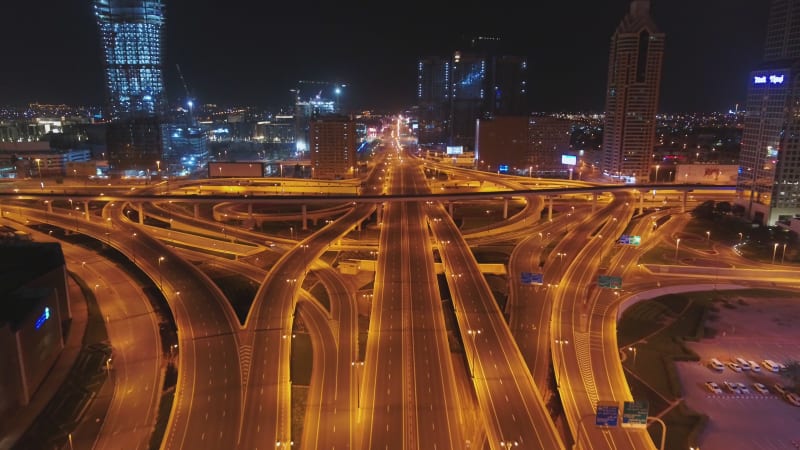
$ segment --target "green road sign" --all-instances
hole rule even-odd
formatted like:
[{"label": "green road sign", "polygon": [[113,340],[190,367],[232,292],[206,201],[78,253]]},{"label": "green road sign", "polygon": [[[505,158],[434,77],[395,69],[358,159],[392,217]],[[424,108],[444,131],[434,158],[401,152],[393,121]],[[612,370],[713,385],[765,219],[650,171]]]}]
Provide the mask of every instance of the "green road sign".
[{"label": "green road sign", "polygon": [[647,424],[647,420],[649,409],[649,405],[647,401],[635,401],[633,402],[624,402],[623,411],[622,426],[624,427],[645,428]]}]

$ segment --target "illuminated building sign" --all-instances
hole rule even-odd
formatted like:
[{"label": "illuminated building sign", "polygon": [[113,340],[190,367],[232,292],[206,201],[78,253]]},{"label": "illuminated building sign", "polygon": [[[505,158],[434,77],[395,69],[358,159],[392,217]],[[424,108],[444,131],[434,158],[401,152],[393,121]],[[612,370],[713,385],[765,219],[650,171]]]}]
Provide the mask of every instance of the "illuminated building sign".
[{"label": "illuminated building sign", "polygon": [[43,312],[37,319],[35,323],[35,329],[39,330],[50,317],[50,311],[49,307],[45,307]]},{"label": "illuminated building sign", "polygon": [[783,84],[786,75],[781,75],[771,74],[773,75],[754,76],[754,84],[767,84],[768,82],[771,84]]},{"label": "illuminated building sign", "polygon": [[458,155],[463,154],[463,146],[447,146],[446,149],[446,153],[449,155]]},{"label": "illuminated building sign", "polygon": [[577,157],[573,155],[563,155],[562,153],[561,160],[562,164],[569,165],[573,166],[577,164]]},{"label": "illuminated building sign", "polygon": [[509,169],[509,166],[507,165],[499,165],[499,173],[508,173]]}]

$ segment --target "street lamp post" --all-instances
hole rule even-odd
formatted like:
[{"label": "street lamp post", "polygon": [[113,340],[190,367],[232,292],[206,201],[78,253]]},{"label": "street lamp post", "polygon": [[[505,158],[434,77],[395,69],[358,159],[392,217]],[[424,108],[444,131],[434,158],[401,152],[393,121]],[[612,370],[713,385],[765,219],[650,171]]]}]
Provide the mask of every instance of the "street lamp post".
[{"label": "street lamp post", "polygon": [[356,375],[356,380],[357,402],[357,406],[360,410],[360,394],[361,386],[358,368],[365,366],[363,361],[355,361],[350,363],[354,370]]},{"label": "street lamp post", "polygon": [[658,183],[658,170],[659,172],[660,165],[657,164],[656,167],[655,174],[655,178],[654,182]]},{"label": "street lamp post", "polygon": [[158,263],[159,283],[159,289],[163,291],[163,282],[161,268],[161,264],[165,259],[165,257],[161,256],[158,259]]},{"label": "street lamp post", "polygon": [[710,242],[710,236],[711,232],[710,231],[706,231],[707,239],[708,242]]},{"label": "street lamp post", "polygon": [[636,362],[637,350],[637,348],[633,346],[629,346],[628,349],[630,351],[633,353],[633,364],[635,367]]},{"label": "street lamp post", "polygon": [[779,244],[778,243],[774,243],[772,259],[772,264],[775,264],[776,252]]},{"label": "street lamp post", "polygon": [[787,244],[785,243],[784,242],[782,251],[781,264],[785,263],[784,262],[785,254]]},{"label": "street lamp post", "polygon": [[520,442],[516,441],[501,441],[500,443],[500,447],[504,449],[510,449],[514,447],[518,447]]},{"label": "street lamp post", "polygon": [[[473,347],[476,347],[476,337],[482,333],[482,329],[469,329],[466,334],[472,338]],[[476,354],[476,348],[473,348],[472,357],[467,359],[472,361],[468,361],[470,368],[470,373],[474,379],[474,371],[473,367]]]},{"label": "street lamp post", "polygon": [[680,238],[677,238],[676,240],[676,244],[675,259],[676,263],[678,262],[679,246],[680,242]]},{"label": "street lamp post", "polygon": [[132,237],[134,241],[132,248],[133,254],[133,261],[135,265],[136,263],[136,243],[135,241],[138,233],[134,232],[132,234]]},{"label": "street lamp post", "polygon": [[[559,339],[557,339],[553,342],[558,345],[561,352],[563,353],[563,345],[567,345],[569,344],[569,340]],[[558,370],[556,370],[558,376],[556,378],[556,382],[558,387],[558,381],[561,377]],[[558,369],[556,368],[554,367],[554,369]]]}]

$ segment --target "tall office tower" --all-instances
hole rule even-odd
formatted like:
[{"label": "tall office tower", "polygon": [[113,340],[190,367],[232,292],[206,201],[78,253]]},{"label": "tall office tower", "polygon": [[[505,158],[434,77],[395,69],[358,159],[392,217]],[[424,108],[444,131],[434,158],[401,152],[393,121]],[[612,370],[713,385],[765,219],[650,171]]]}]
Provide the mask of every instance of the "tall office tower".
[{"label": "tall office tower", "polygon": [[800,0],[772,0],[767,29],[763,63],[749,75],[739,173],[737,180],[737,204],[744,207],[749,218],[756,222],[768,225],[800,215]]},{"label": "tall office tower", "polygon": [[429,57],[418,62],[417,89],[417,102],[419,109],[418,117],[420,124],[418,135],[418,143],[422,145],[444,145],[447,141],[449,122],[448,108],[450,92],[449,88],[450,82],[450,63],[448,59],[437,57]]},{"label": "tall office tower", "polygon": [[646,180],[649,175],[655,141],[655,120],[658,102],[665,37],[650,17],[650,0],[633,0],[630,11],[624,18],[611,38],[607,88],[603,145],[603,171],[611,177],[635,181],[636,177]]},{"label": "tall office tower", "polygon": [[310,158],[312,169],[312,177],[318,179],[339,179],[352,178],[357,168],[356,151],[357,138],[356,134],[356,124],[349,116],[337,115],[327,115],[310,120],[309,141]]},{"label": "tall office tower", "polygon": [[161,138],[154,139],[146,134],[156,127],[165,107],[165,98],[162,68],[162,34],[164,26],[164,6],[161,0],[93,0],[93,6],[103,45],[108,117],[112,122],[108,129],[107,142],[110,164],[113,170],[135,169],[144,170],[155,168],[155,161],[162,159]]},{"label": "tall office tower", "polygon": [[465,150],[474,150],[476,141],[476,125],[478,119],[490,119],[496,116],[527,115],[527,59],[519,56],[504,55],[499,51],[501,39],[492,37],[478,37],[472,40],[468,49],[464,51],[455,51],[450,58],[433,57],[421,60],[418,64],[418,104],[420,112],[420,144],[463,146]]}]

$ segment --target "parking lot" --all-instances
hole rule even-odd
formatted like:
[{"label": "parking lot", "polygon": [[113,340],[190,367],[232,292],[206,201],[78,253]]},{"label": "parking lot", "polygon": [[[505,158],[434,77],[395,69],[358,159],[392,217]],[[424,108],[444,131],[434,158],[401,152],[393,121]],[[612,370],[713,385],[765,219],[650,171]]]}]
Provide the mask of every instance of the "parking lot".
[{"label": "parking lot", "polygon": [[[789,403],[772,389],[775,383],[787,384],[786,379],[762,366],[761,371],[745,370],[736,372],[726,365],[733,359],[739,357],[759,363],[766,358],[782,363],[791,360],[800,360],[800,326],[800,299],[780,298],[746,298],[732,308],[720,308],[717,319],[709,325],[717,330],[717,337],[687,344],[702,357],[699,363],[681,362],[676,364],[683,388],[684,397],[688,406],[709,416],[709,421],[697,444],[704,449],[791,449],[800,448],[800,408]],[[750,393],[733,393],[725,386],[724,381],[745,383]],[[710,358],[716,358],[727,366],[720,372],[709,367]],[[716,382],[723,392],[718,394],[712,393],[705,384],[708,380]],[[757,382],[765,384],[770,392],[766,394],[759,393],[752,385]]]}]

